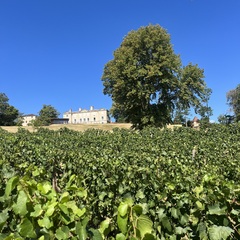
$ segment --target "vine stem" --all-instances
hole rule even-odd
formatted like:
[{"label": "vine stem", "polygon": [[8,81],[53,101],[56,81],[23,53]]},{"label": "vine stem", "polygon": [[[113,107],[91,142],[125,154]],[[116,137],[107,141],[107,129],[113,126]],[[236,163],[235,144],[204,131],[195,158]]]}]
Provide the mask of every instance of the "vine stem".
[{"label": "vine stem", "polygon": [[130,220],[132,223],[134,234],[135,239],[136,237],[136,228],[133,216],[133,210],[131,206],[130,208]]}]

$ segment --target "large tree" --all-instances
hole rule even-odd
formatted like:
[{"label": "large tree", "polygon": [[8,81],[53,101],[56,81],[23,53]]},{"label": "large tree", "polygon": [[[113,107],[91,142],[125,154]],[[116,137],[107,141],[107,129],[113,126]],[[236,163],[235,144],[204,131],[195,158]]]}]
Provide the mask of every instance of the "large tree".
[{"label": "large tree", "polygon": [[19,115],[19,111],[14,107],[9,104],[8,102],[9,100],[5,93],[0,93],[0,126],[9,126],[16,125],[16,121]]},{"label": "large tree", "polygon": [[232,109],[235,115],[236,119],[236,121],[240,121],[240,84],[238,84],[236,88],[227,92],[227,101],[228,103]]},{"label": "large tree", "polygon": [[102,79],[104,87],[103,93],[111,96],[113,103],[110,112],[113,117],[123,119],[127,122],[131,122],[135,128],[142,128],[147,125],[163,126],[168,123],[172,123],[172,116],[175,108],[186,109],[194,107],[196,112],[201,106],[208,89],[203,79],[204,77],[203,70],[196,65],[190,64],[184,67],[181,62],[180,57],[174,53],[173,48],[170,42],[170,37],[166,30],[158,25],[150,25],[128,33],[119,47],[114,53],[114,58],[105,65]]},{"label": "large tree", "polygon": [[52,106],[50,105],[46,105],[44,104],[42,108],[39,112],[39,114],[38,118],[34,121],[33,125],[36,126],[47,126],[51,124],[52,120],[53,119],[58,117],[59,116],[59,112]]}]

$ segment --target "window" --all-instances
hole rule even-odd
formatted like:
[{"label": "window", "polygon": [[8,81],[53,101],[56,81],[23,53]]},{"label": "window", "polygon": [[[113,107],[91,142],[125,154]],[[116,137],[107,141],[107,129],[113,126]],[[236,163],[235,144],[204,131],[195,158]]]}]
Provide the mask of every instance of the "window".
[{"label": "window", "polygon": [[94,123],[96,120],[95,116],[93,119]]}]

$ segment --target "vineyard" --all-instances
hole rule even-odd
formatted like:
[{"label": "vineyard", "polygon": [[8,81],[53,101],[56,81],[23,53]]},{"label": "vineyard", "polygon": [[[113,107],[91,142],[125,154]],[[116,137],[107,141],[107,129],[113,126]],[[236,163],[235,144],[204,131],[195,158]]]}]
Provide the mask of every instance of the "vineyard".
[{"label": "vineyard", "polygon": [[55,131],[41,128],[34,132],[19,128],[18,133],[10,133],[0,128],[0,240],[23,239],[91,239],[95,240],[114,239],[148,240],[159,239],[163,240],[192,239],[214,240],[229,239],[240,239],[240,125],[232,125],[226,126],[214,124],[208,128],[197,130],[187,128],[165,129],[149,128],[139,131],[116,128],[111,131],[92,129],[80,132],[64,128]]}]

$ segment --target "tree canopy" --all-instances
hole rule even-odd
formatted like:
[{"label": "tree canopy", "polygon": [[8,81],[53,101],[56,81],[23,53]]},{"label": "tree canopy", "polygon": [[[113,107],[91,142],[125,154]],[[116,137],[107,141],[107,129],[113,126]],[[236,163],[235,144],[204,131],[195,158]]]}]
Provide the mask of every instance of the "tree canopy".
[{"label": "tree canopy", "polygon": [[104,88],[103,92],[111,97],[113,102],[110,112],[112,116],[116,119],[120,118],[132,123],[135,128],[142,128],[148,125],[163,126],[168,123],[171,123],[174,109],[188,109],[193,106],[196,112],[204,105],[204,101],[209,91],[204,80],[204,71],[196,65],[190,63],[186,66],[182,66],[180,56],[174,53],[172,45],[170,41],[170,36],[165,29],[158,25],[148,25],[150,26],[138,28],[138,30],[129,32],[121,44],[119,48],[114,51],[114,58],[105,65],[102,77]]},{"label": "tree canopy", "polygon": [[16,121],[19,115],[19,111],[13,106],[12,106],[8,103],[9,99],[6,95],[5,93],[0,93],[0,126],[9,126],[16,125]]},{"label": "tree canopy", "polygon": [[235,115],[236,121],[240,121],[240,84],[238,84],[236,88],[227,92],[227,101],[229,105],[232,109]]},{"label": "tree canopy", "polygon": [[38,118],[34,121],[33,125],[36,126],[47,126],[51,124],[52,120],[53,119],[58,117],[59,116],[59,112],[52,106],[50,105],[46,105],[44,104],[42,108],[39,112],[39,114]]}]

